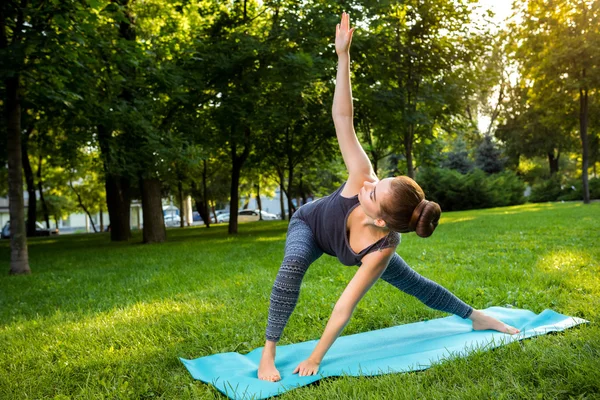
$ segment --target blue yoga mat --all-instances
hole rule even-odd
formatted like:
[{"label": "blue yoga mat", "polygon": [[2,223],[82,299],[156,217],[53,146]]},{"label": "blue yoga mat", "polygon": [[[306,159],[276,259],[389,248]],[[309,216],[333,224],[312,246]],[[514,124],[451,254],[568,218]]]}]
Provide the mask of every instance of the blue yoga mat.
[{"label": "blue yoga mat", "polygon": [[494,348],[523,339],[569,328],[589,321],[579,318],[566,316],[547,309],[538,315],[528,310],[494,307],[490,307],[485,313],[521,330],[516,336],[492,331],[472,331],[471,321],[453,316],[340,337],[332,346],[321,363],[318,376],[301,377],[293,373],[294,368],[310,355],[316,344],[317,340],[277,347],[276,365],[283,379],[277,383],[258,380],[257,374],[262,348],[258,348],[245,355],[233,352],[212,355],[192,360],[180,359],[194,378],[212,385],[231,399],[264,399],[312,383],[325,377],[346,375],[357,376],[367,376],[427,369],[433,364],[451,357],[464,356],[476,350]]}]

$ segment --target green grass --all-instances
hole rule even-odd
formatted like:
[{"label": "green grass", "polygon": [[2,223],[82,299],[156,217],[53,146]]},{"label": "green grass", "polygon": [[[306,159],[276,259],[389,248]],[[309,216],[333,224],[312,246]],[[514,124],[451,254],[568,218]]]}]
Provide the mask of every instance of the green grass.
[{"label": "green grass", "polygon": [[[265,222],[240,225],[240,235],[228,237],[225,226],[168,230],[168,243],[142,246],[138,231],[130,243],[110,243],[107,234],[34,238],[28,243],[32,276],[8,276],[9,241],[0,243],[0,290],[0,399],[149,399],[224,398],[214,388],[192,379],[177,357],[192,358],[228,351],[247,352],[262,345],[270,290],[283,254],[286,224],[282,222]],[[398,399],[429,398],[600,398],[600,204],[565,203],[528,205],[477,211],[445,213],[437,232],[428,240],[405,234],[398,251],[414,269],[445,286],[476,308],[510,305],[539,312],[547,308],[591,320],[591,324],[442,363],[424,372],[364,378],[346,377],[325,379],[314,385],[289,392],[280,399],[381,398]],[[281,344],[319,338],[333,305],[356,269],[343,266],[325,255],[308,270],[297,309],[286,329]],[[364,298],[343,334],[349,334],[439,317],[444,314],[427,308],[414,299],[380,281]]]}]

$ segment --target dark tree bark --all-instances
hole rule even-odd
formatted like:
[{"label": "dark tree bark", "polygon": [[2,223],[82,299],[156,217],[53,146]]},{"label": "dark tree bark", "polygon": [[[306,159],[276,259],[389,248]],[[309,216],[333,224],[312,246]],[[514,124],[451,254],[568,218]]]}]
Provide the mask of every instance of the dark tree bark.
[{"label": "dark tree bark", "polygon": [[102,125],[98,125],[98,137],[100,148],[102,153],[105,176],[105,181],[106,199],[110,222],[111,241],[127,241],[131,237],[130,218],[130,183],[129,178],[120,176],[111,172],[111,157],[110,138],[108,130]]},{"label": "dark tree bark", "polygon": [[28,148],[29,140],[34,127],[28,127],[25,132],[22,138],[21,155],[28,196],[28,205],[26,227],[26,233],[28,237],[34,237],[36,233],[37,207],[36,191],[33,173],[28,155]]},{"label": "dark tree bark", "polygon": [[[19,94],[19,75],[17,74],[5,80],[6,92],[7,138],[9,197],[9,206],[11,242],[10,274],[27,274],[31,272],[28,261],[28,253],[24,209],[22,165],[21,134],[21,108]],[[5,27],[1,26],[3,35]],[[3,14],[0,19],[4,23]]]},{"label": "dark tree bark", "polygon": [[42,173],[42,155],[40,154],[38,161],[38,167],[37,174],[38,182],[37,180],[38,186],[38,190],[40,197],[45,223],[46,221],[46,228],[50,230],[50,218],[48,208],[44,196],[43,192]]},{"label": "dark tree bark", "polygon": [[186,207],[184,203],[183,192],[181,177],[178,181],[178,196],[180,215],[180,226],[181,228],[185,227],[185,223],[186,215],[185,209]]},{"label": "dark tree bark", "polygon": [[130,217],[130,205],[131,201],[130,194],[130,182],[128,178],[121,177],[110,174],[106,178],[105,186],[106,190],[107,204],[110,221],[111,241],[128,241],[131,236]]},{"label": "dark tree bark", "polygon": [[256,189],[256,196],[257,206],[259,210],[259,220],[263,220],[262,213],[262,204],[260,194],[260,174],[259,177],[259,182],[255,185]]},{"label": "dark tree bark", "polygon": [[278,174],[280,186],[280,202],[281,216],[281,220],[286,220],[286,216],[283,197],[284,195],[284,185],[283,183],[284,179],[283,172],[278,169]]},{"label": "dark tree bark", "polygon": [[[202,183],[202,199],[203,197],[202,211],[201,215],[204,221],[207,228],[209,228],[211,220],[209,213],[209,196],[207,184],[208,180],[207,173],[208,175],[207,161],[203,159]],[[215,224],[216,222],[216,215],[215,217]],[[200,213],[200,210],[197,211]]]},{"label": "dark tree bark", "polygon": [[[205,196],[206,190],[206,185],[204,181],[203,183],[203,190],[202,194],[198,189],[195,182],[193,180],[191,184],[192,186],[192,194],[194,198],[194,202],[196,207],[196,211],[198,212],[204,223],[207,228],[210,228],[210,211],[208,205],[205,201],[206,195]],[[203,180],[205,179],[204,173],[203,175]]]},{"label": "dark tree bark", "polygon": [[163,243],[166,239],[166,231],[162,212],[161,191],[161,182],[157,179],[140,179],[140,183],[142,195],[143,227],[143,243]]},{"label": "dark tree bark", "polygon": [[[28,261],[28,252],[24,213],[21,139],[21,111],[20,88],[20,75],[18,72],[5,78],[5,104],[7,135],[8,172],[9,194],[9,207],[11,238],[10,274],[27,274],[31,272]],[[5,50],[9,46],[6,29],[6,20],[12,17],[5,14],[5,6],[0,4],[0,49]],[[21,12],[17,18],[16,28],[12,42],[20,42],[20,36],[23,25],[23,16]]]},{"label": "dark tree bark", "polygon": [[550,170],[550,174],[553,175],[557,174],[559,170],[559,164],[560,152],[559,152],[555,155],[553,150],[548,152],[548,158]]},{"label": "dark tree bark", "polygon": [[286,196],[287,194],[288,212],[288,218],[290,221],[292,217],[295,210],[292,200],[291,196],[291,192],[293,181],[293,166],[288,162],[289,167],[288,168],[288,180],[287,191]]},{"label": "dark tree bark", "polygon": [[104,232],[104,226],[103,215],[103,211],[102,206],[99,211],[100,225],[100,231],[103,232]]},{"label": "dark tree bark", "polygon": [[299,191],[301,198],[302,203],[300,204],[299,202],[299,206],[307,203],[307,196],[304,188],[303,181],[303,175],[301,174],[299,182]]},{"label": "dark tree bark", "polygon": [[[580,133],[582,145],[582,172],[583,194],[583,198],[584,204],[590,204],[590,197],[588,176],[589,150],[587,129],[588,127],[588,88],[580,88]],[[583,77],[585,80],[586,72],[584,68],[583,73]]]},{"label": "dark tree bark", "polygon": [[[250,145],[249,141],[250,137],[250,130],[245,127],[244,134],[245,138],[244,143],[244,148],[241,155],[237,155],[237,144],[235,140],[231,141],[232,176],[230,192],[230,216],[228,228],[228,234],[238,234],[238,220],[237,216],[239,208],[238,204],[239,200],[239,183],[242,167],[250,153]],[[232,127],[232,137],[233,133],[234,127]]]}]

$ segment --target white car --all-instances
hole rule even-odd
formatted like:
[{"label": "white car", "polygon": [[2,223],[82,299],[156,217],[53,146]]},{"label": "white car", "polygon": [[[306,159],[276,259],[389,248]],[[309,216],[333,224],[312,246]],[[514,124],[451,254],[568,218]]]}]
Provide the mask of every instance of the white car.
[{"label": "white car", "polygon": [[222,214],[218,214],[216,218],[217,222],[218,223],[222,223],[229,222],[230,216],[230,214],[228,213],[220,213]]},{"label": "white car", "polygon": [[179,215],[174,214],[171,214],[164,216],[165,227],[179,227],[181,222],[181,219]]},{"label": "white car", "polygon": [[[238,213],[238,222],[244,222],[257,221],[260,219],[259,214],[260,210],[240,210]],[[274,220],[278,219],[276,215],[272,214],[262,211],[262,220]]]},{"label": "white car", "polygon": [[276,215],[271,213],[269,213],[265,211],[261,211],[262,215],[262,219],[265,220],[277,220],[280,218]]}]

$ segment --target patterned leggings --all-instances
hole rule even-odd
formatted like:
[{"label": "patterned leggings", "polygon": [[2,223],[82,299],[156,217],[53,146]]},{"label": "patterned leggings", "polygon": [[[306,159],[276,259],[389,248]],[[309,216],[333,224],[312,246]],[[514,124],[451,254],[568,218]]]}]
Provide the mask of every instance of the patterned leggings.
[{"label": "patterned leggings", "polygon": [[[323,254],[317,245],[311,230],[305,222],[298,218],[292,218],[289,225],[285,248],[285,255],[271,292],[266,336],[267,340],[278,342],[285,326],[296,305],[302,280],[309,266]],[[431,308],[458,315],[463,318],[469,317],[473,309],[450,292],[438,284],[420,275],[409,267],[401,257],[395,254],[390,261],[386,270],[380,278],[406,293],[412,295]]]}]

